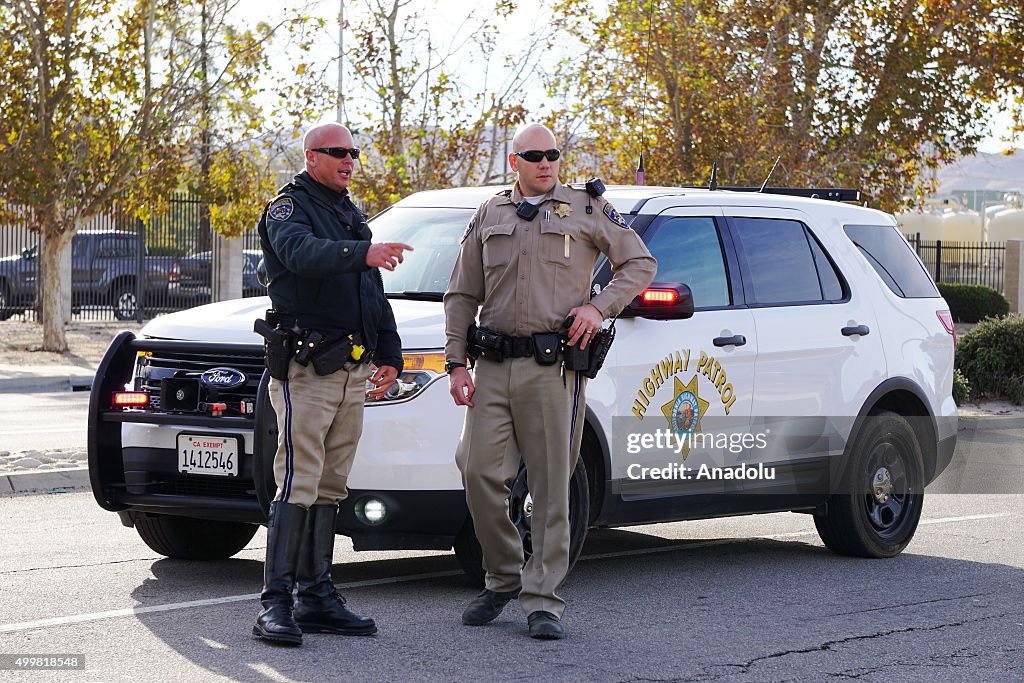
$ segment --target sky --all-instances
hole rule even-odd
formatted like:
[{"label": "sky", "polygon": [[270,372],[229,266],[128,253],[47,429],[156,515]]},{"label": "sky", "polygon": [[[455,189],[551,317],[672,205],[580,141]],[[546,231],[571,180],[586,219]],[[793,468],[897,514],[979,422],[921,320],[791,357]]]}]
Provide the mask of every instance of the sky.
[{"label": "sky", "polygon": [[[325,60],[337,55],[337,20],[342,4],[350,24],[368,0],[264,0],[242,0],[239,5],[246,19],[267,19],[279,14],[281,5],[292,7],[303,5],[310,7],[310,13],[324,18],[328,23],[327,37],[315,48],[318,58]],[[549,3],[542,0],[513,0],[516,9],[509,18],[495,21],[500,35],[496,55],[512,53],[522,49],[522,38],[532,33],[532,27],[545,21],[550,12],[546,7]],[[412,0],[412,6],[422,11],[425,26],[430,30],[431,38],[442,40],[456,29],[469,8],[481,3],[470,0]],[[1000,153],[1010,145],[1005,141],[1011,126],[1011,115],[1005,105],[994,104],[990,109],[991,119],[989,135],[979,144],[979,152]],[[481,64],[468,60],[452,65],[468,87],[484,88]],[[346,65],[345,75],[346,91],[354,81],[350,66]],[[336,67],[329,71],[332,85],[338,81]],[[591,6],[607,6],[607,0],[592,0]],[[553,65],[559,54],[546,55],[547,62]],[[535,98],[530,104],[543,105],[543,98]],[[345,41],[352,40],[351,33],[346,32]],[[1024,141],[1018,140],[1017,147],[1024,147]],[[493,90],[493,70],[490,84]],[[377,0],[389,4],[391,0]]]}]

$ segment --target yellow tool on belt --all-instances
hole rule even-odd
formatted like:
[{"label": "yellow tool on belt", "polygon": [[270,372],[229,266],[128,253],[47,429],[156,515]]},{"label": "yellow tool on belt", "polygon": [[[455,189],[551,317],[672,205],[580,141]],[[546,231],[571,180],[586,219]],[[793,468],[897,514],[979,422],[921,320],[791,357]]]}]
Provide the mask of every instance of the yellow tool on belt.
[{"label": "yellow tool on belt", "polygon": [[349,333],[348,338],[352,343],[352,348],[351,355],[352,359],[356,361],[360,361],[362,357],[366,350],[366,347],[360,344],[355,344],[353,335]]}]

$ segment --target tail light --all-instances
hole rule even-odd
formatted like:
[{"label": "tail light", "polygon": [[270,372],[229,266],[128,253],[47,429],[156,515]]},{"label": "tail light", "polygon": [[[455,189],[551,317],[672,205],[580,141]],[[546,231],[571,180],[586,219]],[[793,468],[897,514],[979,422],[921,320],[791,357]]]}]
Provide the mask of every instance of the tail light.
[{"label": "tail light", "polygon": [[178,282],[180,278],[180,265],[176,260],[171,266],[169,270],[168,279],[169,282],[174,283]]},{"label": "tail light", "polygon": [[953,336],[954,348],[956,347],[957,341],[957,337],[953,320],[949,310],[936,311],[936,314],[946,332]]}]

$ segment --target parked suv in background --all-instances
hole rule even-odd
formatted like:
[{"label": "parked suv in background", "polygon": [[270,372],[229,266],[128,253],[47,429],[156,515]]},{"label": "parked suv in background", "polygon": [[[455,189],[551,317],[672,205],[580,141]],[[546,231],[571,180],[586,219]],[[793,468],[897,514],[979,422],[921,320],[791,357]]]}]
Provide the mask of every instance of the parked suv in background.
[{"label": "parked suv in background", "polygon": [[[657,280],[616,320],[617,337],[602,371],[588,386],[582,454],[571,481],[571,547],[577,557],[588,529],[787,510],[812,514],[825,545],[840,553],[871,557],[895,556],[912,540],[923,506],[923,488],[947,467],[955,445],[957,412],[952,396],[954,336],[947,305],[889,214],[805,194],[857,199],[857,193],[778,190],[757,192],[661,187],[609,187],[605,195],[658,258]],[[251,327],[270,302],[259,298],[218,303],[157,318],[136,337],[125,331],[111,345],[96,377],[89,412],[89,462],[94,494],[101,507],[116,512],[157,552],[181,558],[228,557],[244,547],[262,521],[274,490],[272,465],[277,427],[266,393],[261,344]],[[467,573],[482,581],[480,553],[453,458],[464,415],[451,401],[443,368],[444,318],[441,300],[466,225],[475,208],[499,187],[421,192],[402,200],[370,222],[377,241],[401,241],[416,246],[398,270],[383,274],[405,348],[405,372],[385,399],[367,404],[364,430],[336,530],[352,538],[355,549],[454,549]],[[510,514],[530,551],[531,501],[523,468],[511,486]],[[602,259],[593,272],[595,291],[610,281],[611,266]],[[557,243],[551,254],[562,255],[564,235],[545,223],[540,232]],[[498,230],[483,239],[508,239]]]},{"label": "parked suv in background", "polygon": [[[211,298],[213,278],[212,251],[202,251],[175,260],[170,269],[168,291],[171,302],[197,305],[209,302]],[[257,249],[245,249],[242,253],[242,297],[262,296],[266,293],[265,288],[259,281],[257,274],[258,267],[263,253]]]},{"label": "parked suv in background", "polygon": [[[117,320],[132,320],[137,316],[140,279],[147,302],[161,301],[166,298],[170,270],[174,259],[170,257],[149,256],[136,233],[110,230],[82,230],[73,235],[71,247],[71,292],[73,309],[89,306],[111,307]],[[20,255],[0,258],[0,321],[36,305],[38,266],[41,260],[38,247],[24,249]]]}]

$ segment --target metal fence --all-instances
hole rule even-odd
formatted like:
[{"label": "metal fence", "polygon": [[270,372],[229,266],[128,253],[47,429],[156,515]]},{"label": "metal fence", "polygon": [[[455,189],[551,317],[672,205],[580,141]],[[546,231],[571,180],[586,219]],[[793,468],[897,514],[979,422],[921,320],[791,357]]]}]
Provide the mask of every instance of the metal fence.
[{"label": "metal fence", "polygon": [[[117,210],[95,218],[72,239],[71,270],[72,320],[145,320],[159,314],[210,302],[215,266],[213,256],[213,235],[204,216],[202,201],[189,195],[177,194],[170,198],[170,211],[145,225]],[[0,320],[18,315],[30,320],[38,319],[42,298],[42,237],[23,224],[0,225]],[[250,250],[243,271],[243,294],[250,296],[264,293],[254,286],[256,260]],[[259,249],[258,238],[254,240],[246,234],[245,249]]]},{"label": "metal fence", "polygon": [[927,270],[931,273],[936,282],[947,283],[985,285],[1003,293],[1004,285],[1003,275],[1005,256],[1005,242],[978,242],[932,241],[920,240],[920,233],[906,236],[909,242],[918,254]]}]

